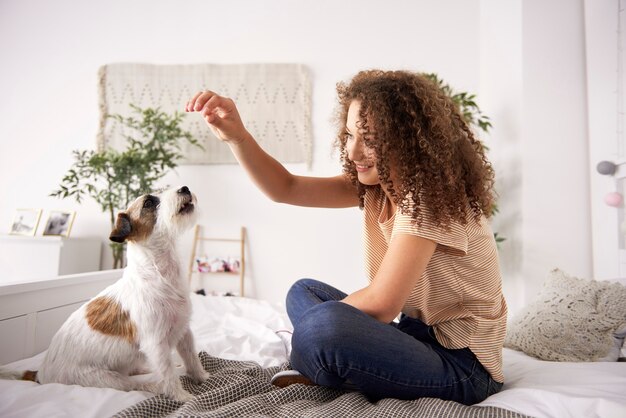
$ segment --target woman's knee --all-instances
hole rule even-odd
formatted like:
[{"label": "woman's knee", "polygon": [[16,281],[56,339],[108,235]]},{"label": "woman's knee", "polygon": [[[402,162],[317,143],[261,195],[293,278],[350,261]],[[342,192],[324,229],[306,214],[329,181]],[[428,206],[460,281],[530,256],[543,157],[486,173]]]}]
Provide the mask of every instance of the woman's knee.
[{"label": "woman's knee", "polygon": [[300,316],[303,312],[299,311],[303,309],[307,306],[302,303],[303,299],[307,297],[306,293],[307,293],[310,286],[316,281],[312,279],[304,278],[298,280],[292,284],[286,295],[286,306],[290,319],[293,315]]},{"label": "woman's knee", "polygon": [[293,284],[287,294],[286,301],[287,312],[294,327],[304,318],[308,317],[308,310],[320,304],[330,301],[338,301],[344,299],[346,294],[328,284],[312,279],[305,278],[297,281]]},{"label": "woman's knee", "polygon": [[317,280],[310,278],[301,278],[294,282],[289,289],[287,297],[289,297],[289,293],[296,292],[302,290],[306,290],[317,285],[323,284],[323,283]]},{"label": "woman's knee", "polygon": [[336,301],[329,301],[318,304],[307,311],[306,315],[303,316],[294,330],[294,349],[299,348],[296,346],[307,347],[330,347],[340,343],[345,337],[346,331],[345,321],[341,320],[345,315],[345,311],[352,307],[342,302]]},{"label": "woman's knee", "polygon": [[321,283],[318,281],[313,279],[307,278],[301,278],[292,284],[287,293],[286,300],[287,303],[295,298],[296,298],[302,294],[302,292],[308,292],[309,289],[316,284]]}]

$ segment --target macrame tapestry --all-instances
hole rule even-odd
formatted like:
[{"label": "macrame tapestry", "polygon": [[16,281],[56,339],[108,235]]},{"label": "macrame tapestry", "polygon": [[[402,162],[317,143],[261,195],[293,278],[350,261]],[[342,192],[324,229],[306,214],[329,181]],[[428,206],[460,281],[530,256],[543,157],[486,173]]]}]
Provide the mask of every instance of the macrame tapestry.
[{"label": "macrame tapestry", "polygon": [[[133,104],[141,108],[153,107],[173,115],[175,111],[183,113],[187,100],[200,90],[210,90],[234,100],[246,127],[264,149],[278,160],[285,163],[306,163],[310,168],[312,157],[311,113],[311,87],[308,73],[302,64],[232,64],[228,65],[208,64],[176,65],[159,65],[135,63],[116,63],[102,66],[99,70],[100,126],[98,137],[98,150],[109,148],[120,150],[126,148],[125,127],[106,115],[138,116],[129,105]],[[178,164],[218,164],[236,162],[228,146],[216,138],[199,114],[190,113],[185,116],[181,126],[195,137],[204,148],[203,150],[181,142],[181,149],[184,157]]]}]

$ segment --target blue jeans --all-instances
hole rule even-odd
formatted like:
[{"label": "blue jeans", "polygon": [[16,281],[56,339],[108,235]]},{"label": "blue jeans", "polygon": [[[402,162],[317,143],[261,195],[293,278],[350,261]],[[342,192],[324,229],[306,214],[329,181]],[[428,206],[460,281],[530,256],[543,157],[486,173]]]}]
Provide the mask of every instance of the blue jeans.
[{"label": "blue jeans", "polygon": [[346,390],[357,390],[373,401],[384,398],[413,399],[424,397],[433,397],[455,401],[468,405],[477,403],[501,389],[502,384],[494,381],[469,349],[448,349],[439,344],[435,338],[433,329],[419,320],[404,315],[398,323],[385,324],[341,301],[346,294],[324,283],[310,279],[301,279],[292,286],[287,295],[286,305],[288,314],[294,327],[291,357],[292,367],[319,385]]}]

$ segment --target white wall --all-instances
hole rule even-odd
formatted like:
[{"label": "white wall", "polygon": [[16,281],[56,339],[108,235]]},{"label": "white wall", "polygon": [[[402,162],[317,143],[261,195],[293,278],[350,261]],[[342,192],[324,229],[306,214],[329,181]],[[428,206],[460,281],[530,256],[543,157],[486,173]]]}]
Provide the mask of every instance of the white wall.
[{"label": "white wall", "polygon": [[[436,72],[457,89],[478,93],[479,103],[496,126],[488,141],[497,170],[502,212],[494,222],[508,239],[501,248],[507,295],[513,302],[525,288],[524,281],[537,282],[553,264],[583,275],[590,273],[588,222],[584,207],[588,199],[584,171],[575,168],[585,158],[584,105],[583,63],[580,59],[583,48],[582,1],[531,2],[483,0],[399,0],[384,3],[372,0],[329,1],[192,1],[148,0],[98,2],[26,0],[0,1],[0,145],[0,233],[7,233],[15,207],[62,208],[79,212],[71,235],[108,237],[108,221],[93,202],[78,203],[47,198],[71,164],[71,150],[94,148],[98,119],[96,72],[100,65],[113,62],[193,63],[298,62],[309,66],[313,82],[314,163],[311,170],[295,163],[287,167],[297,174],[334,175],[341,169],[331,146],[333,135],[330,119],[335,101],[335,83],[366,67],[397,68]],[[238,166],[181,166],[165,183],[187,185],[197,193],[204,213],[201,221],[219,232],[234,231],[241,224],[248,226],[249,272],[247,288],[257,297],[281,302],[291,282],[301,277],[316,277],[350,292],[365,284],[361,247],[361,217],[358,210],[319,210],[289,207],[273,203],[255,189]],[[182,240],[182,253],[187,261],[191,235]],[[539,64],[546,58],[557,72],[545,72]],[[555,197],[565,188],[569,192],[565,200]],[[105,251],[104,269],[109,267],[110,259]],[[581,187],[573,189],[571,176]]]},{"label": "white wall", "polygon": [[507,238],[500,250],[505,292],[511,312],[515,312],[537,293],[546,275],[553,268],[557,266],[578,277],[591,277],[590,193],[588,176],[585,50],[583,1],[555,0],[548,2],[537,0],[481,0],[481,84],[479,102],[485,112],[494,119],[494,129],[486,139],[496,171],[500,213],[493,221],[494,228]]},{"label": "white wall", "polygon": [[522,0],[482,0],[480,6],[480,94],[478,98],[482,110],[493,119],[493,127],[489,134],[484,136],[484,140],[489,149],[489,155],[496,173],[496,188],[499,195],[498,204],[499,214],[493,218],[492,227],[506,240],[500,244],[500,262],[504,278],[503,286],[510,310],[515,311],[523,304],[526,287],[524,282],[522,237],[523,231],[522,194],[522,159],[520,151],[522,144],[521,128],[523,123],[522,112],[523,77],[522,68],[523,59],[522,54],[523,35],[522,28]]},{"label": "white wall", "polygon": [[535,294],[547,270],[552,267],[559,267],[578,277],[592,277],[591,249],[590,195],[586,93],[584,10],[582,1],[560,0],[556,1],[526,0],[523,4],[523,106],[521,154],[523,161],[522,171],[523,255],[522,269],[529,294]]}]

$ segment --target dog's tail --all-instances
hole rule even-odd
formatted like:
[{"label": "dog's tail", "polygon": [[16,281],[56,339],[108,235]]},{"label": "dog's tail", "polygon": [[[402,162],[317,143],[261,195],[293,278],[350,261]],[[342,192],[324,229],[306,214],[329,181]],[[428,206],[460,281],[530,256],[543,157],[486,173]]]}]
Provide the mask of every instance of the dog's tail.
[{"label": "dog's tail", "polygon": [[11,370],[0,366],[0,379],[11,380],[23,380],[37,382],[37,371],[32,371],[28,370],[24,371]]}]

